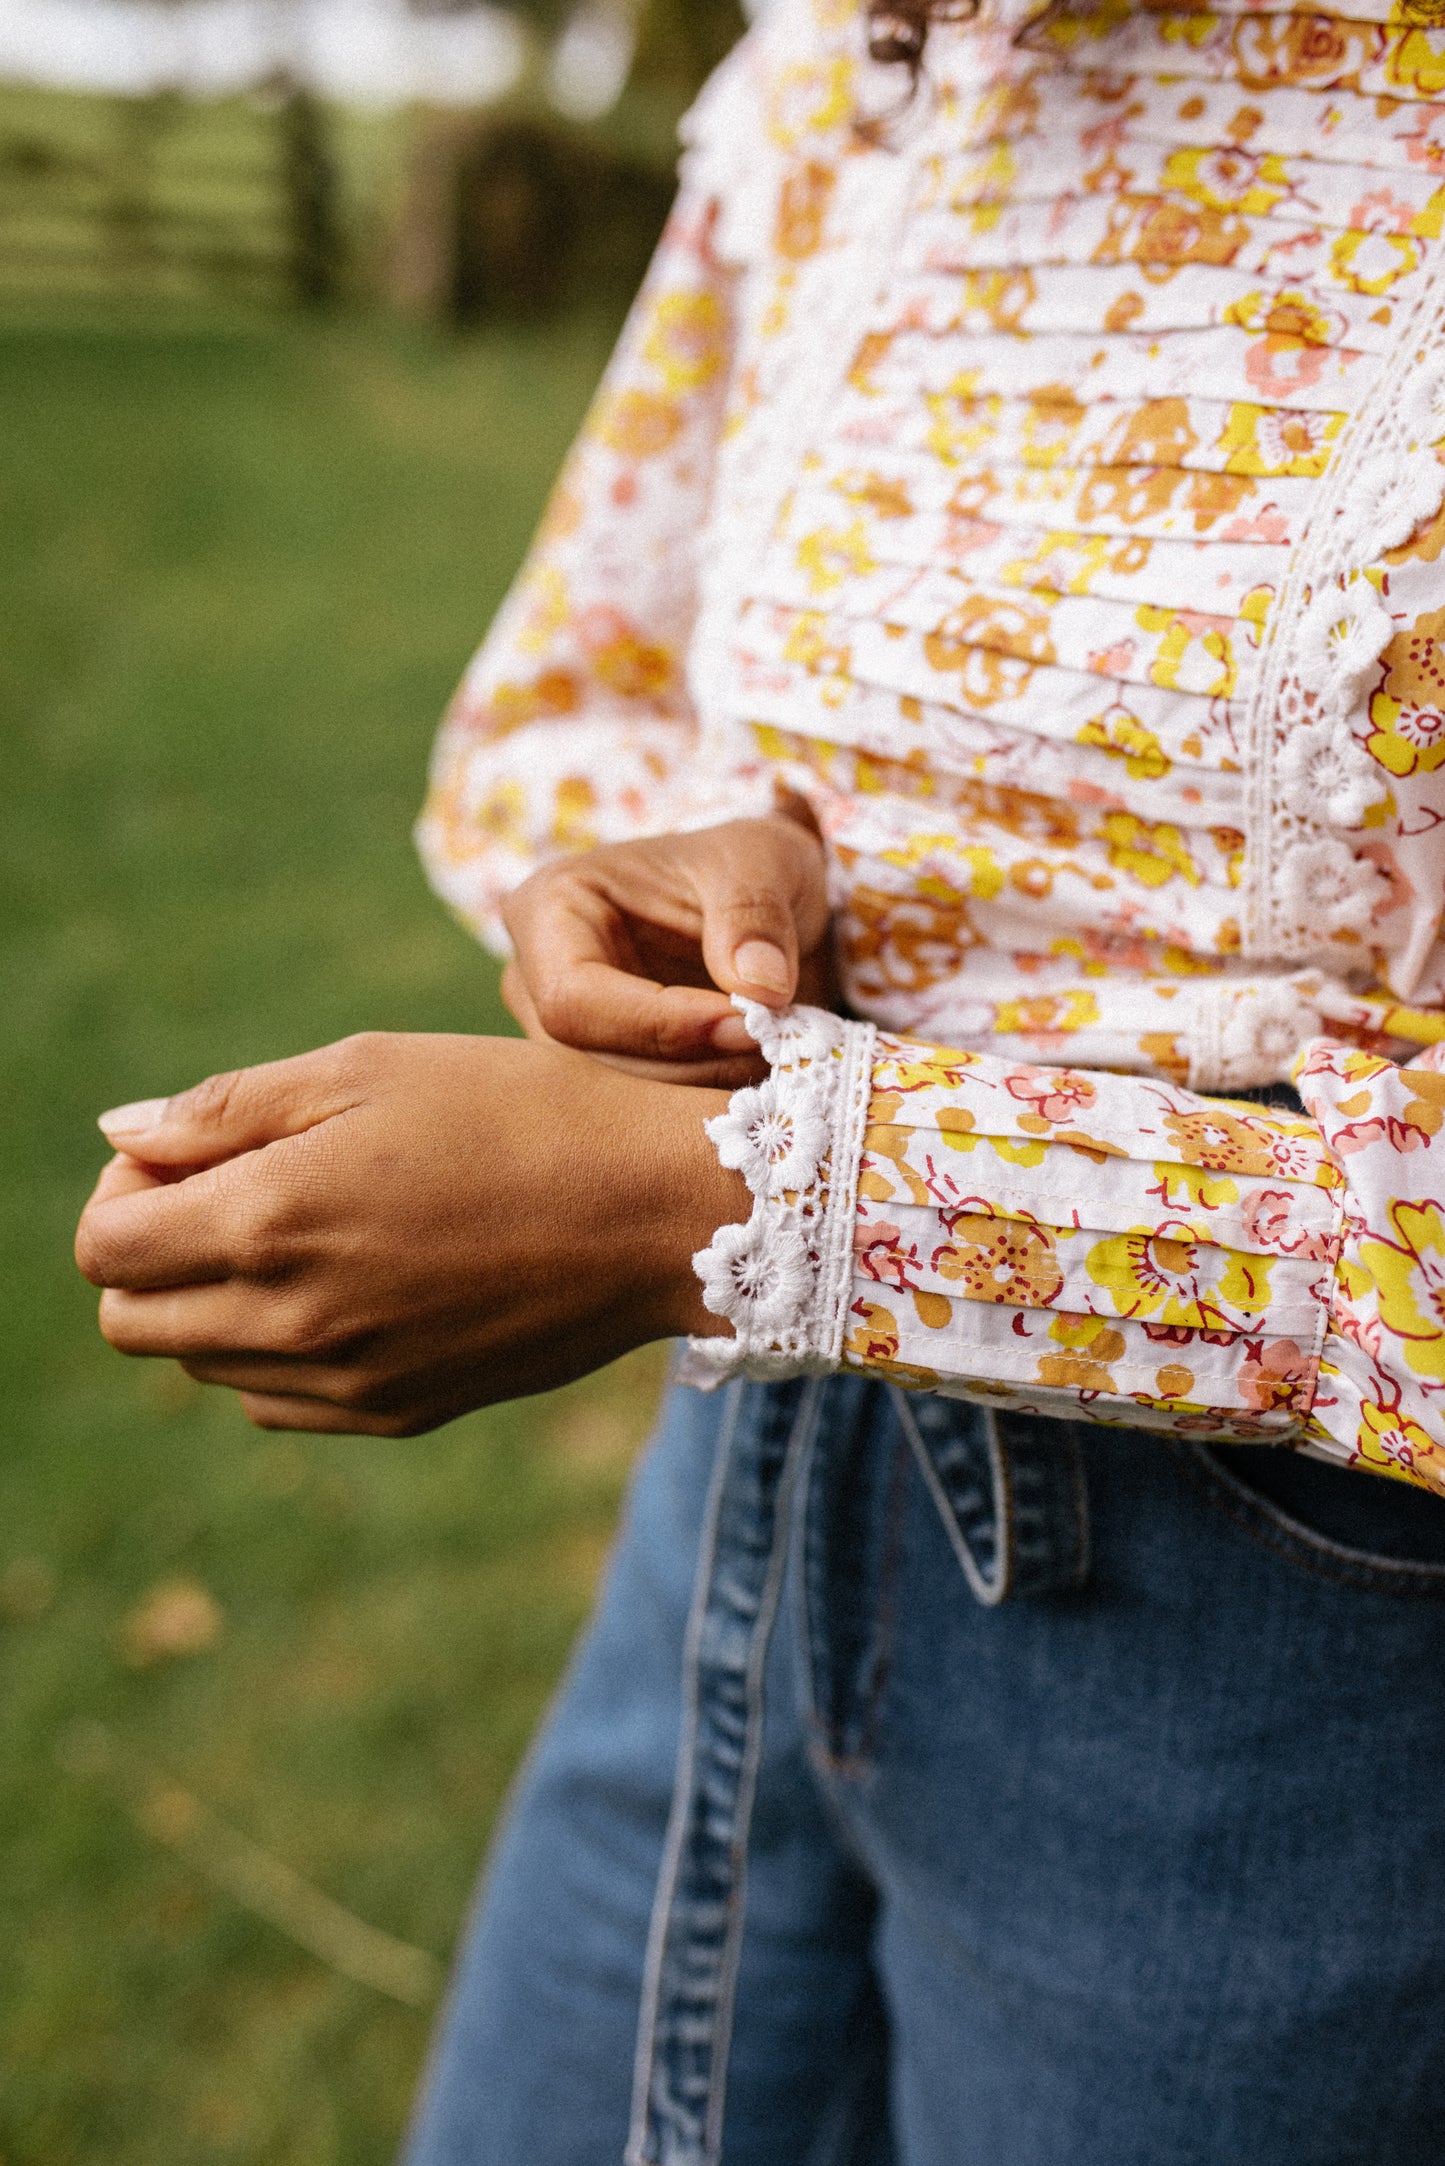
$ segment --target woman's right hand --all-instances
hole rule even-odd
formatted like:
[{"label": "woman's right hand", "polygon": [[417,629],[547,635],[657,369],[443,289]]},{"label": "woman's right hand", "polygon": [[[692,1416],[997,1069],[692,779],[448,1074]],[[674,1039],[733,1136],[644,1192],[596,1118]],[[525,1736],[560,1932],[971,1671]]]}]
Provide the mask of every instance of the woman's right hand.
[{"label": "woman's right hand", "polygon": [[553,1041],[591,1054],[629,1074],[727,1089],[757,1079],[763,1065],[730,999],[734,992],[773,1007],[798,999],[820,1006],[835,1006],[823,846],[809,821],[784,813],[602,848],[553,862],[513,891],[503,910],[515,954],[503,979],[503,998],[530,1038]]}]

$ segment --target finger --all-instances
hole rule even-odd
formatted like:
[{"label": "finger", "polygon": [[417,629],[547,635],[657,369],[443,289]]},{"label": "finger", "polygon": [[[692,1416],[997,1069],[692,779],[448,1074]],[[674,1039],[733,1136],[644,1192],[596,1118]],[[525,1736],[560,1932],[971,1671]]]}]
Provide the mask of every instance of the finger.
[{"label": "finger", "polygon": [[160,1181],[89,1203],[77,1229],[75,1255],[82,1274],[99,1287],[133,1290],[205,1286],[233,1278],[262,1277],[273,1268],[283,1188],[282,1167],[267,1154],[254,1153],[174,1182]]},{"label": "finger", "polygon": [[316,1399],[278,1393],[241,1391],[239,1402],[248,1419],[258,1428],[315,1433],[400,1437],[419,1433],[437,1422],[427,1417],[369,1414]]},{"label": "finger", "polygon": [[377,1033],[284,1060],[220,1074],[169,1098],[141,1101],[100,1114],[98,1122],[111,1145],[147,1166],[207,1167],[284,1137],[297,1134],[351,1108],[363,1094],[368,1057],[382,1041]]},{"label": "finger", "polygon": [[509,902],[507,922],[517,950],[511,989],[512,1009],[528,1033],[583,1051],[621,1055],[666,1063],[709,1055],[717,1049],[716,1034],[723,1025],[722,1049],[735,1051],[749,1042],[733,1032],[737,1022],[724,995],[710,988],[661,983],[640,967],[627,925],[630,910],[696,938],[701,925],[694,901],[683,903],[651,886],[635,897],[617,885],[616,866],[599,852],[599,863],[565,868],[516,892]]},{"label": "finger", "polygon": [[551,1042],[542,1026],[527,986],[525,976],[514,958],[505,965],[500,987],[501,998],[508,1011],[521,1028],[528,1039],[534,1042]]},{"label": "finger", "polygon": [[126,1155],[118,1153],[103,1167],[89,1200],[90,1204],[107,1201],[118,1196],[148,1192],[164,1185],[157,1175]]},{"label": "finger", "polygon": [[100,1332],[117,1351],[136,1356],[175,1358],[228,1358],[243,1352],[250,1358],[315,1362],[318,1349],[299,1343],[295,1305],[277,1297],[274,1290],[232,1279],[151,1290],[109,1287],[103,1293],[99,1309]]},{"label": "finger", "polygon": [[[662,1081],[685,1086],[735,1089],[761,1080],[768,1070],[740,1016],[728,1011],[711,1033],[712,1046],[718,1049],[721,1039],[746,1049],[732,1055],[717,1049],[703,1059],[652,1060],[622,1053],[594,1051],[593,1058],[619,1072],[651,1081]],[[502,998],[531,1041],[554,1043],[542,1027],[517,964],[509,963],[502,978]]]},{"label": "finger", "polygon": [[681,1086],[734,1090],[764,1080],[768,1073],[768,1065],[754,1045],[751,1053],[711,1058],[700,1061],[649,1061],[616,1054],[593,1054],[596,1061],[626,1075]]},{"label": "finger", "polygon": [[721,988],[777,1007],[795,997],[801,956],[820,940],[828,918],[823,852],[815,835],[782,818],[717,830],[714,847],[700,850],[692,871],[703,913],[703,957],[710,975]]},{"label": "finger", "polygon": [[185,1357],[178,1365],[197,1382],[263,1395],[315,1400],[356,1411],[387,1412],[386,1406],[374,1402],[356,1375],[342,1367],[297,1361],[272,1355],[235,1353],[228,1355]]}]

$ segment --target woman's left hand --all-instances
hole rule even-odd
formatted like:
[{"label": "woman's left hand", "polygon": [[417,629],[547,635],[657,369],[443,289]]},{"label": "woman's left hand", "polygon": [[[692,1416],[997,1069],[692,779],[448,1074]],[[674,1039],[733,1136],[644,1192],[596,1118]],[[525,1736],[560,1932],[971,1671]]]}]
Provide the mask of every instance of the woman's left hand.
[{"label": "woman's left hand", "polygon": [[743,1180],[719,1167],[701,1124],[726,1103],[724,1094],[635,1079],[563,1048],[473,1037],[367,1034],[305,1056],[214,1078],[179,1096],[103,1117],[117,1156],[105,1170],[82,1218],[75,1247],[81,1271],[102,1288],[101,1331],[121,1352],[175,1357],[194,1378],[235,1388],[249,1417],[262,1427],[406,1436],[432,1428],[473,1407],[558,1385],[651,1338],[724,1329],[703,1307],[689,1259],[723,1221],[748,1215]]}]

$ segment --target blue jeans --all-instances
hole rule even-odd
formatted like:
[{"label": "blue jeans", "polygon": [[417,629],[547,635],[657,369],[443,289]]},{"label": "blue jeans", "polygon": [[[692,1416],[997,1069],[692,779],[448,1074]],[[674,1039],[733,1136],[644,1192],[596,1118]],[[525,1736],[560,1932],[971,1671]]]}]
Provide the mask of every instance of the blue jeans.
[{"label": "blue jeans", "polygon": [[519,1780],[460,1960],[405,2158],[413,2166],[1070,2166],[1421,2166],[1445,2157],[1445,1856],[1438,1847],[1445,1769],[1445,1505],[1280,1452],[1229,1451],[1006,1416],[836,1378],[671,1397],[638,1477],[599,1611]]}]

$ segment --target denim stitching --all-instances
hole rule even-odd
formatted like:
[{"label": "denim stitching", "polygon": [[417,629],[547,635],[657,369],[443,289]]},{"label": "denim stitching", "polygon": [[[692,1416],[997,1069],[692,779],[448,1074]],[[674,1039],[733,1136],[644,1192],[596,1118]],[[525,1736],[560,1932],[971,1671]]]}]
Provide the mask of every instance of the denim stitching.
[{"label": "denim stitching", "polygon": [[994,1557],[991,1576],[981,1570],[960,1521],[959,1512],[936,1465],[933,1447],[924,1435],[906,1395],[895,1386],[889,1387],[898,1415],[923,1478],[943,1522],[944,1530],[975,1599],[984,1607],[996,1607],[1009,1593],[1012,1560],[1011,1503],[1007,1487],[1007,1462],[998,1435],[993,1409],[982,1410],[985,1440],[988,1447],[992,1485]]},{"label": "denim stitching", "polygon": [[1406,1562],[1352,1549],[1314,1531],[1244,1485],[1217,1461],[1206,1445],[1186,1440],[1163,1438],[1179,1470],[1223,1516],[1254,1541],[1300,1567],[1338,1585],[1380,1594],[1445,1599],[1445,1565]]},{"label": "denim stitching", "polygon": [[699,1717],[699,1645],[713,1568],[722,1498],[745,1387],[739,1382],[730,1388],[728,1412],[721,1430],[706,1505],[693,1595],[685,1630],[683,1657],[683,1716],[671,1806],[650,1925],[641,1992],[639,2031],[634,2066],[632,2109],[624,2166],[644,2166],[650,2114],[652,2072],[660,2013],[661,1974],[690,1806],[690,1772]]},{"label": "denim stitching", "polygon": [[763,1670],[783,1577],[791,1490],[809,1435],[820,1386],[737,1386],[710,1491],[684,1657],[684,1720],[673,1800],[647,1951],[626,2166],[715,2166],[720,2152],[728,2049],[744,1916],[747,1838],[761,1747]]}]

